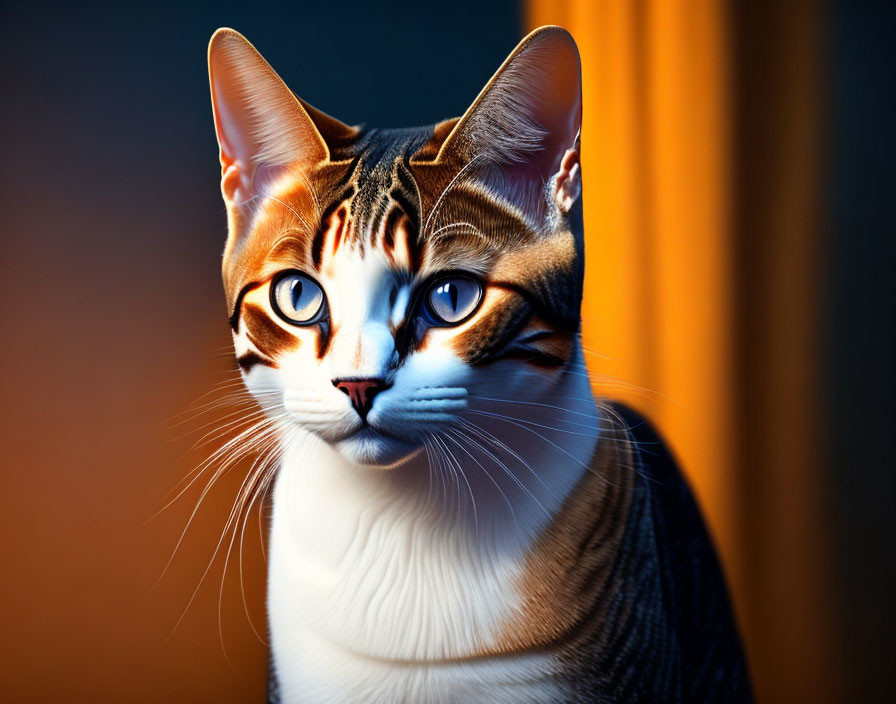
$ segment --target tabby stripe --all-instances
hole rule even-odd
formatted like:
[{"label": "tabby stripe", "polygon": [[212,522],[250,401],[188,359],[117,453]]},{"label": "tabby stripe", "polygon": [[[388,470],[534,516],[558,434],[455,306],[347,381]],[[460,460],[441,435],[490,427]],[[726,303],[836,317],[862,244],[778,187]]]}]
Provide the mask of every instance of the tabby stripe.
[{"label": "tabby stripe", "polygon": [[[557,308],[553,308],[520,284],[506,281],[489,281],[489,286],[513,292],[524,298],[533,309],[536,314],[546,319],[557,320]],[[560,328],[575,333],[578,329],[578,318],[574,325],[570,324],[565,324]],[[550,289],[547,290],[548,294],[550,294]]]},{"label": "tabby stripe", "polygon": [[406,156],[404,160],[396,163],[395,175],[398,181],[390,192],[390,196],[401,208],[408,219],[408,249],[411,271],[416,272],[422,267],[423,253],[425,245],[420,236],[420,223],[421,219],[419,189],[416,181],[413,177],[406,162]]},{"label": "tabby stripe", "polygon": [[237,358],[237,362],[239,366],[244,372],[248,373],[254,366],[259,365],[267,366],[273,368],[277,368],[277,365],[273,362],[259,355],[254,352],[250,351]]},{"label": "tabby stripe", "polygon": [[404,222],[406,235],[405,240],[408,256],[410,270],[415,273],[419,271],[422,267],[425,249],[425,242],[420,238],[418,225],[405,213]]},{"label": "tabby stripe", "polygon": [[394,261],[393,253],[395,241],[394,236],[394,229],[398,220],[403,213],[398,207],[393,206],[387,216],[384,228],[382,246],[390,260]]},{"label": "tabby stripe", "polygon": [[[573,349],[575,335],[565,331],[554,329],[536,328],[523,331],[506,349],[501,355],[504,358],[513,357],[540,367],[555,368],[565,365]],[[539,326],[543,325],[550,328],[544,320],[533,318],[532,322]]]},{"label": "tabby stripe", "polygon": [[516,339],[532,317],[532,310],[524,299],[517,302],[509,301],[497,307],[482,318],[477,325],[459,336],[454,342],[454,349],[471,365],[481,365],[496,361],[504,350]]},{"label": "tabby stripe", "polygon": [[330,221],[331,216],[341,207],[345,206],[348,212],[348,206],[347,202],[354,194],[354,186],[350,185],[326,208],[321,217],[321,225],[317,230],[311,244],[311,252],[313,265],[318,270],[320,269],[324,243],[328,229],[327,225]]},{"label": "tabby stripe", "polygon": [[419,229],[419,224],[418,209],[413,202],[407,193],[395,187],[390,193],[390,196],[408,216],[414,227],[415,231]]},{"label": "tabby stripe", "polygon": [[[375,210],[369,221],[372,225],[371,230],[370,229],[372,238],[378,230],[380,225],[382,224],[384,215],[391,211],[391,202],[389,198],[380,198],[377,202]],[[371,244],[375,246],[375,242]]]},{"label": "tabby stripe", "polygon": [[347,216],[347,209],[344,203],[334,214],[332,217],[336,219],[333,240],[332,250],[333,256],[338,250],[341,243],[345,227],[345,223]]},{"label": "tabby stripe", "polygon": [[[347,169],[337,182],[331,186],[332,191],[339,191],[349,187],[354,188],[350,184],[355,181],[362,164],[362,154],[357,154],[351,161]],[[344,161],[344,159],[339,160]]]},{"label": "tabby stripe", "polygon": [[516,359],[522,362],[531,364],[536,366],[554,369],[564,366],[567,360],[554,354],[526,346],[519,346],[512,344],[503,351],[491,357],[488,361],[496,361],[499,359]]},{"label": "tabby stripe", "polygon": [[418,204],[409,214],[419,223],[420,218],[419,207],[420,198],[418,185],[412,174],[407,157],[396,163],[395,173],[398,179],[399,186],[407,197],[409,201],[413,201]]},{"label": "tabby stripe", "polygon": [[335,332],[330,321],[322,321],[318,326],[317,353],[318,359],[323,359],[328,350],[331,341]]},{"label": "tabby stripe", "polygon": [[243,299],[247,293],[261,285],[261,282],[257,282],[253,281],[248,283],[241,289],[236,298],[233,311],[231,313],[229,320],[229,324],[234,331],[238,331],[242,303]]},{"label": "tabby stripe", "polygon": [[249,302],[243,308],[242,318],[247,330],[247,338],[261,351],[272,356],[284,349],[291,349],[296,347],[301,343],[297,338],[272,320],[263,308]]}]

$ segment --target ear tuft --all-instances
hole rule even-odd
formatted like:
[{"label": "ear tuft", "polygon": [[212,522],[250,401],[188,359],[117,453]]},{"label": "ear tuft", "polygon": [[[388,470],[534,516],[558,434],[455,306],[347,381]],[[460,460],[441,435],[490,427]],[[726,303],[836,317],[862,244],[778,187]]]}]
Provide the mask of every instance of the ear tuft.
[{"label": "ear tuft", "polygon": [[438,158],[458,157],[465,162],[474,158],[498,165],[533,164],[546,180],[557,172],[565,152],[575,146],[581,122],[581,84],[579,55],[575,42],[568,32],[560,27],[548,26],[534,31],[521,42],[495,74],[457,125],[442,147]]}]

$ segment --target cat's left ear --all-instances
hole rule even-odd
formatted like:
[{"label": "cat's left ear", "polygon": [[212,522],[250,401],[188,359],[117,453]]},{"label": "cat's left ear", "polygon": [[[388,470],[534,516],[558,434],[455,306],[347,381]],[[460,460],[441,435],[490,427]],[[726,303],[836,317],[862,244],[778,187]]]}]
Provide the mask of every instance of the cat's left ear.
[{"label": "cat's left ear", "polygon": [[500,174],[493,182],[513,200],[542,200],[545,184],[551,184],[550,199],[564,212],[570,209],[580,192],[579,137],[581,125],[581,72],[579,54],[573,37],[561,27],[547,26],[534,31],[519,44],[485,87],[445,140],[436,159],[440,161],[455,160],[463,166],[475,161]]}]

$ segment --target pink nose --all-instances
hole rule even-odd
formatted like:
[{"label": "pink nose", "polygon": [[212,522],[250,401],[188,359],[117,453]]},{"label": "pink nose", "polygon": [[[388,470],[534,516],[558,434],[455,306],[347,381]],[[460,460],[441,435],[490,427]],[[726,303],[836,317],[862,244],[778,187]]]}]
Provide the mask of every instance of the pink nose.
[{"label": "pink nose", "polygon": [[349,397],[353,406],[362,419],[366,417],[372,405],[374,396],[388,387],[385,381],[379,378],[346,378],[332,380],[333,385]]}]

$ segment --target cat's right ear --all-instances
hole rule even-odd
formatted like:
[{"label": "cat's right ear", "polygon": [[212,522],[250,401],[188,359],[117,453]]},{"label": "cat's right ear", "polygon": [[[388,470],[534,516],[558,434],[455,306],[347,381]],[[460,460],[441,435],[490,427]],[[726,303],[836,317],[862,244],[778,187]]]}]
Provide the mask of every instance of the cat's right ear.
[{"label": "cat's right ear", "polygon": [[265,188],[287,169],[307,171],[329,158],[327,144],[303,105],[258,52],[242,35],[231,29],[223,28],[216,31],[210,41],[208,52],[209,74],[215,125],[219,144],[222,170],[222,193],[228,204],[241,205],[256,197],[264,195]]}]

